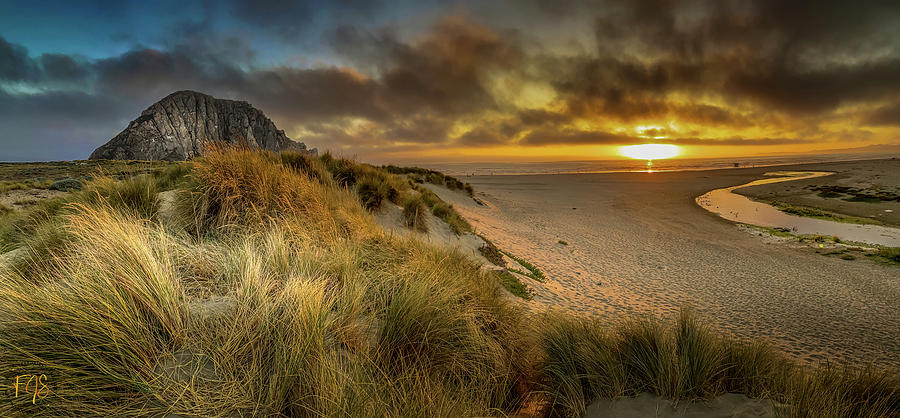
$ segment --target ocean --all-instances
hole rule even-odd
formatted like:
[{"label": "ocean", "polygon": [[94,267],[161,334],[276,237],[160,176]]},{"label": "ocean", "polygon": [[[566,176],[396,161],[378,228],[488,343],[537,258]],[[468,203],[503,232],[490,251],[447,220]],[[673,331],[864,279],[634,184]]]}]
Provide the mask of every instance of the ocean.
[{"label": "ocean", "polygon": [[[564,174],[571,173],[598,173],[648,171],[646,160],[586,160],[580,161],[535,162],[467,162],[423,163],[417,165],[455,176],[492,175]],[[739,167],[751,167],[789,165],[793,164],[859,160],[900,157],[897,153],[850,154],[799,155],[719,158],[678,158],[653,161],[652,171],[679,171],[708,170]]]}]

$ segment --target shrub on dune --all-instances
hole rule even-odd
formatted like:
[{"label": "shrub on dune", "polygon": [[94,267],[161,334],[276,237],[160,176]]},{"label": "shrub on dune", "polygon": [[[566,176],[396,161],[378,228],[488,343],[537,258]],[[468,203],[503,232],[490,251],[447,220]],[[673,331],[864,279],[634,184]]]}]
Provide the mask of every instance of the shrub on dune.
[{"label": "shrub on dune", "polygon": [[274,219],[301,219],[308,224],[308,230],[319,233],[343,235],[356,233],[372,228],[372,222],[359,205],[349,202],[353,197],[345,191],[328,187],[306,175],[299,173],[277,161],[272,154],[237,148],[215,148],[196,161],[191,176],[192,182],[186,193],[182,193],[176,205],[179,223],[193,233],[202,234],[233,226],[261,224]]},{"label": "shrub on dune", "polygon": [[402,214],[403,216],[405,226],[420,232],[428,232],[427,219],[427,208],[421,197],[416,195],[407,197],[404,202]]},{"label": "shrub on dune", "polygon": [[360,179],[356,185],[356,190],[359,197],[364,208],[370,211],[378,210],[384,200],[388,200],[389,195],[391,195],[391,186],[382,178],[372,175],[365,175]]},{"label": "shrub on dune", "polygon": [[166,167],[157,169],[153,171],[152,175],[155,180],[155,185],[158,190],[162,191],[171,190],[186,180],[191,170],[192,164],[190,163],[183,162],[181,163],[175,163]]},{"label": "shrub on dune", "polygon": [[321,159],[302,153],[294,151],[282,151],[280,155],[282,163],[298,172],[314,179],[324,184],[330,184],[334,181],[326,165]]},{"label": "shrub on dune", "polygon": [[100,177],[93,180],[75,200],[89,205],[104,205],[117,210],[125,212],[136,217],[152,220],[157,220],[159,212],[159,204],[157,198],[159,192],[158,183],[151,175],[139,175],[121,180],[117,180],[111,177]]},{"label": "shrub on dune", "polygon": [[342,187],[351,187],[355,185],[360,175],[357,168],[358,166],[354,161],[344,158],[332,158],[327,152],[322,159],[328,169],[332,174],[333,179]]}]

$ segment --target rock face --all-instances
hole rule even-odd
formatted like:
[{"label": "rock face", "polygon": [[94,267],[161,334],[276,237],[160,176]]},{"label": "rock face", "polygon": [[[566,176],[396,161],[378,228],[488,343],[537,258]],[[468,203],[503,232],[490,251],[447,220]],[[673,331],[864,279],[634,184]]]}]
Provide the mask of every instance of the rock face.
[{"label": "rock face", "polygon": [[316,150],[307,150],[303,143],[293,141],[274,125],[263,113],[246,102],[218,99],[208,95],[192,91],[178,91],[153,104],[114,138],[98,148],[90,155],[90,159],[165,160],[186,160],[202,154],[209,145],[216,143],[245,144],[250,147],[274,151],[295,150],[315,154]]}]

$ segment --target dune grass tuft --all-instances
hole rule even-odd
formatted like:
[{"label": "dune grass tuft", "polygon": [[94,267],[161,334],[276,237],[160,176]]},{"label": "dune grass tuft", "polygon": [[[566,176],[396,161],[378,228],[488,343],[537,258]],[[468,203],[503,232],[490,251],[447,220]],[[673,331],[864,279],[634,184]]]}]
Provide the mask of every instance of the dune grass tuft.
[{"label": "dune grass tuft", "polygon": [[595,320],[578,319],[555,315],[546,321],[549,325],[542,337],[542,345],[547,355],[543,368],[552,411],[559,414],[575,416],[583,413],[585,404],[600,397],[632,396],[645,391],[676,400],[708,399],[727,392],[742,393],[752,397],[764,397],[785,405],[782,411],[793,417],[878,417],[895,415],[900,409],[900,378],[895,371],[832,366],[800,367],[764,344],[740,342],[717,334],[697,320],[691,310],[682,310],[673,326],[651,319],[628,320],[612,325]]},{"label": "dune grass tuft", "polygon": [[403,215],[404,223],[407,227],[420,232],[428,232],[427,217],[427,207],[421,196],[413,195],[408,197],[404,200],[402,215]]}]

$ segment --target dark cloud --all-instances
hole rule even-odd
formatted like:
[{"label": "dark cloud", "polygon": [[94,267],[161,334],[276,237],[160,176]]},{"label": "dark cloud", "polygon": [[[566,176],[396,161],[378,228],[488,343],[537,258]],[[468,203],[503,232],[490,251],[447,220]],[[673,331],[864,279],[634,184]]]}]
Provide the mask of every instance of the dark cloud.
[{"label": "dark cloud", "polygon": [[708,126],[725,126],[740,127],[747,126],[751,124],[750,118],[740,113],[729,110],[719,106],[704,104],[686,104],[684,105],[674,105],[669,108],[670,112],[676,116],[679,120],[686,121]]},{"label": "dark cloud", "polygon": [[252,25],[269,29],[278,35],[290,41],[296,41],[302,36],[308,34],[314,19],[319,15],[327,13],[339,17],[370,14],[380,8],[381,2],[373,0],[335,0],[326,2],[311,0],[231,0],[232,12],[235,17]]},{"label": "dark cloud", "polygon": [[254,25],[269,27],[280,35],[290,39],[294,39],[303,34],[311,20],[315,9],[311,1],[276,0],[233,0],[234,13],[236,17]]},{"label": "dark cloud", "polygon": [[86,63],[69,55],[61,54],[42,54],[38,60],[39,64],[47,78],[54,80],[77,82],[85,80],[89,75],[89,70]]},{"label": "dark cloud", "polygon": [[595,20],[597,53],[564,59],[549,57],[545,64],[556,88],[563,94],[570,110],[578,115],[605,114],[628,120],[638,117],[664,117],[671,109],[665,105],[666,96],[673,94],[718,95],[734,100],[750,101],[766,107],[797,114],[824,114],[848,102],[877,99],[900,92],[900,56],[896,47],[897,23],[900,19],[900,2],[798,2],[766,1],[751,3],[710,1],[704,2],[641,0],[632,2],[608,1]]},{"label": "dark cloud", "polygon": [[[14,123],[17,136],[53,135],[11,119],[37,121],[41,112],[75,132],[79,123],[97,127],[81,129],[77,141],[99,145],[117,132],[106,120],[114,120],[119,129],[142,109],[177,89],[199,90],[218,97],[247,100],[263,110],[281,127],[315,145],[353,146],[361,150],[412,149],[416,147],[521,145],[526,146],[622,144],[662,137],[661,141],[689,145],[786,145],[840,140],[835,121],[900,127],[900,104],[889,104],[861,116],[857,109],[872,109],[900,95],[900,2],[779,1],[657,0],[458,2],[396,3],[408,10],[383,21],[387,4],[367,1],[230,1],[206,4],[199,16],[167,20],[166,35],[156,40],[125,37],[132,49],[101,59],[54,53],[30,55],[25,48],[0,38],[0,95],[3,123]],[[310,59],[303,52],[314,43],[319,54]],[[283,50],[291,59],[272,58],[272,49]],[[657,126],[634,134],[636,125]],[[81,108],[101,116],[80,115]],[[735,135],[716,136],[729,128]],[[427,24],[415,21],[428,15]]]},{"label": "dark cloud", "polygon": [[497,106],[489,90],[488,79],[490,72],[514,67],[519,64],[523,54],[514,36],[505,37],[485,26],[474,24],[457,17],[448,17],[438,22],[428,36],[416,43],[401,42],[392,31],[368,32],[357,27],[345,26],[338,27],[330,36],[330,42],[337,52],[355,62],[366,61],[374,64],[381,82],[382,96],[393,111],[405,114],[425,109],[430,111],[456,115],[477,112]]},{"label": "dark cloud", "polygon": [[478,127],[465,133],[458,138],[457,141],[460,145],[477,147],[501,145],[508,143],[509,137],[505,136],[498,132],[486,127]]},{"label": "dark cloud", "polygon": [[29,57],[26,49],[19,45],[11,44],[0,36],[0,80],[20,81],[29,79],[33,77],[36,70],[33,63]]},{"label": "dark cloud", "polygon": [[865,118],[865,123],[872,125],[877,125],[900,126],[900,102],[880,107],[874,111]]},{"label": "dark cloud", "polygon": [[624,144],[637,142],[641,142],[643,138],[638,138],[628,135],[597,131],[569,130],[535,130],[524,136],[517,144],[529,146],[562,145],[593,145],[616,144]]},{"label": "dark cloud", "polygon": [[725,87],[733,92],[757,100],[764,105],[773,106],[792,113],[820,113],[832,110],[844,103],[863,100],[877,100],[884,97],[892,97],[900,93],[900,58],[891,60],[853,65],[844,65],[821,70],[804,72],[782,68],[763,68],[758,70],[736,71]]}]

